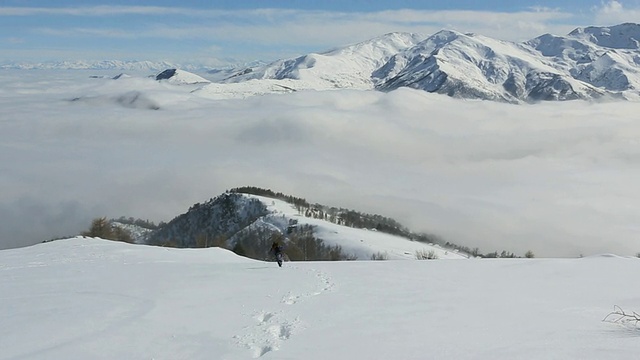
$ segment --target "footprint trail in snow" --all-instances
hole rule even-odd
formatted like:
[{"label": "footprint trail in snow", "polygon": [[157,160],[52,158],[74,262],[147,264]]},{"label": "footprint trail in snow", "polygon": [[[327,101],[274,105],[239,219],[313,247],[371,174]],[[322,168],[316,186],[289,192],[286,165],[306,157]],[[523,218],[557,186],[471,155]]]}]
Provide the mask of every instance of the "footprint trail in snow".
[{"label": "footprint trail in snow", "polygon": [[[270,352],[279,350],[283,344],[287,340],[298,331],[302,330],[301,321],[298,317],[293,318],[287,317],[284,311],[273,311],[263,310],[255,313],[252,316],[255,321],[255,325],[247,327],[247,331],[244,335],[234,336],[238,344],[250,350],[253,358],[259,358]],[[332,290],[334,285],[330,277],[324,272],[314,269],[310,269],[306,271],[314,276],[317,284],[314,289],[308,292],[294,293],[290,292],[281,299],[280,303],[288,306],[296,304],[310,298]],[[299,268],[292,266],[293,270]]]}]

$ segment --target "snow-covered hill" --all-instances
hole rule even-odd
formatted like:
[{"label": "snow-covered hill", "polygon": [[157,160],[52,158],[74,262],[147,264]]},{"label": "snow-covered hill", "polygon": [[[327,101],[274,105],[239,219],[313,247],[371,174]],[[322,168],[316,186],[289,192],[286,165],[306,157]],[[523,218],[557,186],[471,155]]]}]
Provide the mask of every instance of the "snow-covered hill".
[{"label": "snow-covered hill", "polygon": [[359,228],[352,226],[345,226],[338,216],[326,214],[318,216],[315,209],[297,207],[291,203],[275,198],[237,193],[226,193],[201,204],[197,204],[162,227],[148,235],[148,243],[155,245],[169,245],[181,247],[202,247],[213,244],[235,249],[255,258],[264,258],[274,239],[283,239],[287,252],[291,257],[299,256],[300,260],[317,257],[321,259],[328,258],[323,252],[339,248],[346,259],[369,260],[373,256],[389,260],[416,259],[418,252],[439,259],[467,259],[469,255],[460,253],[456,250],[444,248],[437,244],[413,241],[406,237],[387,233],[374,228]]},{"label": "snow-covered hill", "polygon": [[188,84],[205,84],[210,82],[210,81],[202,77],[187,71],[182,70],[173,68],[171,69],[167,69],[156,75],[155,79],[159,81],[165,81],[170,83],[179,85]]},{"label": "snow-covered hill", "polygon": [[222,249],[175,249],[128,244],[88,238],[72,238],[20,249],[0,251],[0,359],[231,359],[417,359],[581,359],[586,360],[635,359],[640,351],[637,323],[602,321],[616,304],[626,311],[638,311],[639,288],[629,285],[629,275],[640,272],[640,260],[615,257],[592,257],[580,259],[534,259],[447,261],[328,262],[287,263],[280,269],[272,263],[244,259]]},{"label": "snow-covered hill", "polygon": [[354,255],[359,260],[369,260],[375,254],[383,254],[387,259],[392,260],[416,259],[416,252],[432,252],[439,259],[466,259],[470,257],[452,249],[447,249],[433,243],[429,244],[410,240],[405,237],[390,234],[378,231],[374,228],[357,228],[336,224],[326,220],[305,216],[291,204],[281,200],[266,197],[251,195],[243,195],[243,196],[256,199],[265,204],[269,213],[255,221],[255,226],[275,227],[278,231],[285,232],[289,224],[294,223],[299,227],[306,225],[312,226],[314,235],[329,245],[339,245],[347,255]]}]

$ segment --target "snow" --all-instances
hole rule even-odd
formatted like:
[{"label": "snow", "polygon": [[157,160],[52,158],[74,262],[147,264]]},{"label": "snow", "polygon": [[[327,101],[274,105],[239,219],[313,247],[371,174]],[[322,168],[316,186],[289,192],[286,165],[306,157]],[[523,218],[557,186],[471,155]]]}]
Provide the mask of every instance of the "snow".
[{"label": "snow", "polygon": [[202,77],[190,72],[178,69],[168,69],[161,72],[156,76],[156,80],[169,82],[169,83],[178,85],[187,84],[198,84],[209,83],[210,81]]},{"label": "snow", "polygon": [[242,99],[254,96],[273,94],[285,93],[314,88],[310,85],[303,85],[303,83],[287,79],[279,80],[267,79],[261,80],[253,79],[238,83],[211,83],[193,91],[194,95],[213,100],[230,99]]},{"label": "snow", "polygon": [[584,39],[604,47],[619,49],[636,49],[640,48],[640,24],[629,23],[625,23],[609,27],[593,27],[579,28],[571,32],[570,35],[576,37]]},{"label": "snow", "polygon": [[640,346],[637,339],[640,330],[632,323],[614,323],[602,321],[615,304],[628,311],[638,310],[639,289],[630,285],[631,276],[640,272],[640,260],[634,258],[602,257],[575,259],[479,259],[464,261],[288,262],[280,269],[275,264],[244,259],[221,249],[173,249],[126,244],[88,238],[71,238],[19,249],[0,251],[0,359],[255,359],[490,359],[636,359]]},{"label": "snow", "polygon": [[[279,60],[267,65],[243,69],[221,82],[235,84],[229,87],[213,85],[202,95],[217,99],[234,97],[225,91],[235,92],[240,89],[241,97],[283,92],[279,85],[292,90],[327,90],[341,88],[365,90],[376,89],[389,91],[403,86],[463,98],[512,102],[550,100],[598,99],[604,97],[623,97],[630,99],[637,95],[635,91],[640,80],[637,68],[637,24],[624,24],[615,27],[578,29],[565,37],[546,34],[524,43],[506,42],[475,34],[465,34],[450,30],[442,30],[422,40],[418,35],[407,33],[391,33],[357,44],[319,53],[312,53],[293,58]],[[614,69],[603,76],[596,68],[603,66],[594,62],[609,51],[617,51],[619,55],[613,61]]]},{"label": "snow", "polygon": [[[329,245],[340,245],[345,254],[357,256],[357,260],[369,260],[375,254],[383,254],[390,260],[415,260],[417,251],[428,253],[432,252],[440,259],[468,259],[467,255],[456,252],[452,249],[445,249],[438,245],[412,241],[406,238],[376,231],[372,229],[366,229],[354,228],[335,224],[325,220],[306,217],[299,213],[294,206],[284,201],[267,197],[251,195],[244,195],[251,198],[257,198],[267,206],[267,210],[271,213],[267,218],[278,218],[283,216],[287,219],[295,219],[298,225],[314,225],[314,236],[322,240]],[[271,224],[273,220],[261,218],[261,222],[266,220],[267,224]]]}]

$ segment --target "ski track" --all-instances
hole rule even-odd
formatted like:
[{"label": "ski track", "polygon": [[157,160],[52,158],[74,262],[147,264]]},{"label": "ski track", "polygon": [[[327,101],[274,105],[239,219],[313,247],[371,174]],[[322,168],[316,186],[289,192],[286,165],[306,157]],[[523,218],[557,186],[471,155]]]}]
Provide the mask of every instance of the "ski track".
[{"label": "ski track", "polygon": [[[273,351],[279,350],[286,341],[297,332],[301,330],[301,321],[299,317],[292,318],[288,317],[284,308],[300,303],[306,299],[320,295],[326,292],[332,291],[335,285],[329,275],[317,269],[308,269],[307,272],[316,279],[316,287],[313,291],[298,294],[290,292],[285,295],[279,303],[284,307],[282,310],[263,310],[255,312],[251,315],[256,324],[246,328],[247,332],[243,335],[234,336],[238,345],[249,349],[252,357],[257,358],[261,357]],[[296,271],[300,269],[296,266],[289,266]]]}]

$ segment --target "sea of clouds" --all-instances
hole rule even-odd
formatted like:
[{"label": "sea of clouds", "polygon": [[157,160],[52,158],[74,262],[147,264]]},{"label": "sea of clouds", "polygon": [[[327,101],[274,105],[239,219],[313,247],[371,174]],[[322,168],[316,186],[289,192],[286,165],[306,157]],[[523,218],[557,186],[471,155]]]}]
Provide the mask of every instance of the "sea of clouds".
[{"label": "sea of clouds", "polygon": [[594,103],[580,101],[514,105],[483,101],[467,101],[405,88],[388,93],[369,91],[311,91],[216,101],[191,93],[192,87],[159,83],[141,76],[116,80],[90,77],[95,71],[8,71],[0,72],[0,214],[0,249],[25,246],[56,237],[74,235],[88,228],[92,218],[130,216],[157,221],[169,221],[195,203],[205,201],[233,187],[249,185],[269,188],[330,206],[345,207],[395,218],[413,230],[432,233],[456,244],[479,248],[483,252],[507,250],[521,255],[529,249],[539,256],[574,256],[608,252],[631,256],[640,251],[640,185],[640,141],[639,102],[629,101]]}]

